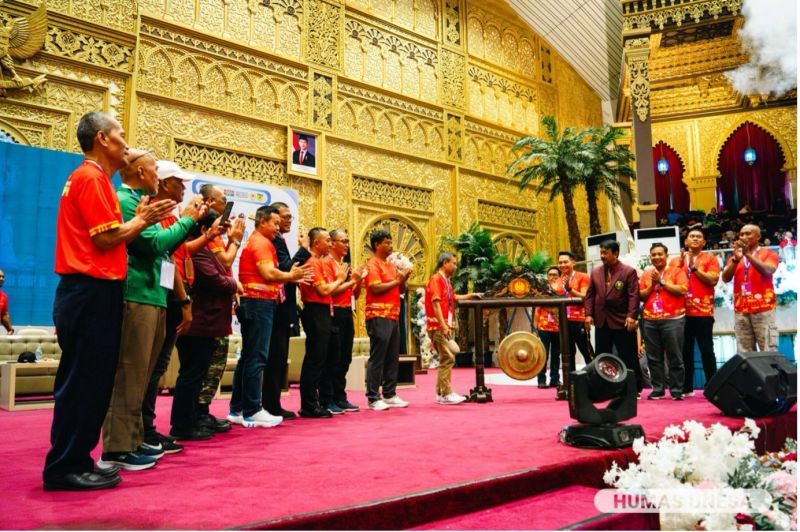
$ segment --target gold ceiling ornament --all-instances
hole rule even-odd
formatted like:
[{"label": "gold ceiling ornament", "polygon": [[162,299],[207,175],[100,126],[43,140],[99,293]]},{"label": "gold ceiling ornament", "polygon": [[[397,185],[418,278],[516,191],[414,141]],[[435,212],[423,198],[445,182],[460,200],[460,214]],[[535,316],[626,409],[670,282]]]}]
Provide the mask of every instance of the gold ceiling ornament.
[{"label": "gold ceiling ornament", "polygon": [[707,14],[716,20],[722,15],[736,16],[742,7],[742,0],[709,0],[705,1],[673,2],[672,8],[653,8],[652,3],[631,1],[623,2],[623,11],[624,15],[623,30],[642,29],[650,29],[655,26],[662,31],[666,25],[672,23],[679,27],[686,21],[697,23]]},{"label": "gold ceiling ornament", "polygon": [[46,75],[42,74],[34,78],[20,76],[16,71],[14,60],[29,59],[39,52],[43,46],[48,26],[46,5],[42,3],[37,10],[30,15],[25,17],[12,19],[9,25],[4,24],[0,20],[0,97],[6,96],[8,90],[26,90],[30,92],[40,87],[46,80]]}]

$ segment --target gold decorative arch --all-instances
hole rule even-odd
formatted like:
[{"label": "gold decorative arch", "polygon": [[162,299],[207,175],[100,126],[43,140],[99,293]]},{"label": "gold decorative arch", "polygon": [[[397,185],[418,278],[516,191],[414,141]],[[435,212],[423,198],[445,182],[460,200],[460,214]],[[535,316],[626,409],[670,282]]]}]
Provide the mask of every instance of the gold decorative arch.
[{"label": "gold decorative arch", "polygon": [[387,230],[392,235],[394,251],[402,254],[409,258],[414,264],[414,270],[409,282],[416,285],[425,284],[427,275],[427,245],[422,233],[414,223],[404,217],[396,215],[382,215],[372,220],[367,226],[362,236],[362,262],[367,260],[372,253],[370,245],[370,235],[373,231],[381,229]]},{"label": "gold decorative arch", "polygon": [[526,260],[532,255],[529,248],[523,239],[518,236],[511,233],[502,233],[493,238],[495,248],[498,252],[506,254],[512,263],[516,262],[517,259]]},{"label": "gold decorative arch", "polygon": [[763,130],[777,143],[784,161],[784,165],[790,165],[791,161],[791,157],[794,152],[781,135],[772,128],[760,121],[749,118],[740,122],[734,127],[727,131],[715,145],[714,154],[714,170],[719,171],[719,160],[722,150],[728,141],[733,135],[737,131],[747,123]]},{"label": "gold decorative arch", "polygon": [[17,143],[23,145],[31,146],[31,144],[27,137],[21,131],[10,124],[4,121],[0,120],[0,130]]}]

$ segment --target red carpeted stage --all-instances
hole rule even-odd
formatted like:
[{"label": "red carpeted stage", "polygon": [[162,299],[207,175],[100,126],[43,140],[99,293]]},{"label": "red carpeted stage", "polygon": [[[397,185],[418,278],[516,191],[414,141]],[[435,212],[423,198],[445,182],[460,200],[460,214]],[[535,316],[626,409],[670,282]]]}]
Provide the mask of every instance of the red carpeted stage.
[{"label": "red carpeted stage", "polygon": [[[245,429],[238,427],[207,442],[187,443],[185,452],[163,457],[155,468],[140,472],[124,472],[122,485],[112,490],[83,493],[42,491],[41,470],[48,444],[51,410],[0,412],[0,452],[5,457],[4,488],[0,503],[0,527],[7,529],[219,529],[223,528],[344,529],[638,529],[658,526],[651,516],[634,515],[616,516],[600,515],[592,503],[595,491],[602,487],[602,475],[613,460],[624,462],[632,456],[631,451],[588,451],[560,445],[557,432],[570,422],[566,403],[554,401],[554,390],[527,386],[491,385],[495,403],[442,406],[433,403],[435,371],[417,377],[417,388],[399,391],[412,404],[408,409],[347,414],[327,420],[296,419],[273,429]],[[632,421],[642,424],[649,439],[657,439],[665,426],[687,419],[738,427],[742,420],[724,417],[700,395],[682,402],[639,400],[639,416]],[[778,449],[786,436],[796,437],[796,410],[788,414],[759,420],[761,448]],[[454,388],[464,394],[474,383],[473,369],[454,370]],[[157,423],[162,432],[168,432],[170,397],[159,398]],[[283,405],[297,410],[300,401],[296,387]],[[227,400],[216,401],[211,410],[220,417],[227,413]],[[350,400],[363,407],[367,404],[362,393],[351,393]]]}]

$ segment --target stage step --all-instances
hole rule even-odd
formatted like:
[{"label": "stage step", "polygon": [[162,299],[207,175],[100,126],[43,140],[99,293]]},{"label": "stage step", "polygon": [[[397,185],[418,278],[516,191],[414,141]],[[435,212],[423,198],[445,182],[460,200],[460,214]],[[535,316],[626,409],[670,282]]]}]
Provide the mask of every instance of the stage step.
[{"label": "stage step", "polygon": [[658,521],[657,516],[625,514],[600,514],[594,504],[594,497],[599,489],[587,486],[573,485],[504,504],[444,519],[428,522],[412,528],[412,530],[658,530]]}]

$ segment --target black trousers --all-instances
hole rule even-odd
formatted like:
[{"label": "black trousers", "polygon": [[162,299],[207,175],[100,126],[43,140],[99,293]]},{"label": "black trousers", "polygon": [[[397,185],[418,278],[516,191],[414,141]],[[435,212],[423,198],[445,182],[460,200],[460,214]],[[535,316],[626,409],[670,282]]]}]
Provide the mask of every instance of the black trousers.
[{"label": "black trousers", "polygon": [[642,391],[643,383],[641,369],[639,361],[636,353],[633,349],[636,343],[636,331],[628,332],[624,327],[620,329],[610,329],[607,324],[595,329],[595,352],[597,356],[604,353],[612,353],[615,347],[618,355],[625,364],[628,369],[633,369],[636,379],[638,392]]},{"label": "black trousers", "polygon": [[167,305],[166,318],[166,334],[164,344],[156,362],[153,372],[150,377],[142,406],[142,414],[145,440],[154,437],[157,433],[155,425],[155,407],[158,394],[158,382],[167,370],[177,338],[177,328],[182,320],[182,306],[179,302],[169,300]]},{"label": "black trousers", "polygon": [[268,356],[262,379],[262,407],[273,415],[280,415],[283,409],[281,403],[281,391],[285,381],[288,362],[289,343],[292,331],[292,324],[276,313],[274,318]]},{"label": "black trousers", "polygon": [[216,347],[216,337],[194,336],[180,336],[176,342],[180,364],[174,392],[171,416],[171,424],[174,429],[185,431],[193,429],[197,425],[198,417],[198,398],[203,380],[208,372],[210,361]]},{"label": "black trousers", "polygon": [[575,358],[577,351],[580,351],[584,359],[584,361],[587,365],[592,360],[589,353],[588,342],[588,335],[583,331],[585,331],[583,322],[573,321],[568,321],[568,328],[570,351],[571,360],[570,365],[571,370],[574,371],[575,365]]},{"label": "black trousers", "polygon": [[302,315],[302,324],[306,333],[305,350],[305,355],[301,369],[300,384],[301,406],[302,410],[310,411],[320,406],[319,395],[320,382],[327,355],[328,345],[330,340],[333,320],[331,314],[331,309],[329,305],[316,303],[305,303]]},{"label": "black trousers", "polygon": [[[540,330],[538,334],[544,346],[546,358],[546,362],[541,372],[537,375],[538,384],[544,384],[548,365],[550,368],[550,384],[553,385],[560,383],[560,358],[561,354],[560,349],[560,339],[559,332],[545,331]],[[574,358],[571,368],[574,369]]]},{"label": "black trousers", "polygon": [[123,301],[123,282],[97,279],[82,275],[64,275],[60,281],[54,298],[53,317],[62,353],[54,384],[55,403],[50,437],[51,447],[46,456],[43,479],[57,479],[67,474],[93,471],[93,463],[90,453],[97,445],[102,425],[110,403],[120,349]]},{"label": "black trousers", "polygon": [[367,332],[370,339],[370,353],[367,365],[366,386],[366,395],[370,403],[381,398],[380,388],[382,387],[383,397],[390,398],[395,396],[398,377],[400,340],[399,324],[397,320],[382,318],[373,318],[366,321]]},{"label": "black trousers", "polygon": [[717,369],[713,343],[713,333],[714,317],[692,317],[686,316],[685,321],[683,353],[684,377],[684,393],[688,393],[694,390],[693,384],[695,367],[694,356],[694,345],[696,340],[700,351],[702,364],[706,382],[712,378]]},{"label": "black trousers", "polygon": [[330,339],[325,366],[323,370],[320,386],[320,401],[323,407],[330,403],[339,403],[347,400],[346,389],[346,376],[352,361],[352,354],[354,333],[353,310],[349,307],[335,307],[334,312],[332,333]]}]

